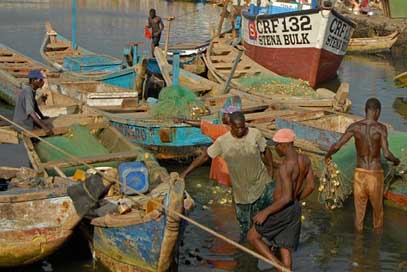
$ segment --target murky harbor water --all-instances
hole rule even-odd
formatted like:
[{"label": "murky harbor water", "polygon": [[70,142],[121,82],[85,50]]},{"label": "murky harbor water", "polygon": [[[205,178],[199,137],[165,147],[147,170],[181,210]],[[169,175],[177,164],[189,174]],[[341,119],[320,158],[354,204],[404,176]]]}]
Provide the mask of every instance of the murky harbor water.
[{"label": "murky harbor water", "polygon": [[[385,207],[385,229],[382,235],[374,234],[369,227],[363,235],[356,235],[353,228],[354,208],[350,199],[344,208],[333,212],[326,211],[317,201],[314,194],[314,199],[309,201],[303,211],[304,219],[300,246],[294,256],[294,271],[407,271],[407,213],[393,208]],[[210,27],[216,26],[220,10],[213,5],[195,4],[154,0],[78,0],[78,43],[82,46],[97,52],[120,57],[122,49],[129,41],[145,41],[145,51],[149,50],[149,43],[142,37],[149,8],[156,8],[160,16],[179,16],[172,25],[171,43],[191,41],[204,41],[209,39]],[[406,89],[395,89],[392,79],[395,74],[407,70],[406,56],[392,59],[381,57],[377,58],[347,57],[338,72],[340,81],[350,82],[350,95],[353,102],[352,114],[363,115],[365,100],[370,96],[376,96],[382,101],[383,107],[382,120],[399,130],[407,131],[407,112],[400,103],[394,103],[397,97],[407,96]],[[45,20],[49,20],[58,32],[69,38],[71,20],[69,0],[31,1],[18,1],[0,0],[0,42],[5,44],[40,61],[39,48],[43,37]],[[217,239],[192,226],[188,225],[181,251],[181,262],[180,271],[270,271],[270,268]],[[228,191],[207,179],[209,170],[206,166],[192,174],[188,180],[187,187],[199,205],[190,217],[234,239],[238,240],[238,227]],[[5,271],[102,271],[93,267],[91,257],[87,252],[87,245],[80,236],[68,242],[65,247],[47,260],[24,268],[7,270]],[[0,104],[0,113],[12,114],[12,109]],[[171,169],[182,170],[179,166],[170,165]],[[366,224],[370,225],[371,219],[369,214]]]}]

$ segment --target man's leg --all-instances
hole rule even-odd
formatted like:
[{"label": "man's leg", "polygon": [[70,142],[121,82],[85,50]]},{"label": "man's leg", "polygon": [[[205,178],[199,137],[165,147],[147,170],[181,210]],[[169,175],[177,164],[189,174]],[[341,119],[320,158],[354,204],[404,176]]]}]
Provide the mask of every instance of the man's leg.
[{"label": "man's leg", "polygon": [[237,219],[239,223],[240,229],[240,242],[243,242],[246,238],[248,232],[251,226],[251,211],[252,205],[250,204],[235,204],[236,214]]},{"label": "man's leg", "polygon": [[368,190],[369,188],[369,200],[371,204],[373,212],[373,225],[374,229],[379,230],[383,228],[383,199],[384,183],[384,179],[383,174],[379,175],[371,179],[369,179]]},{"label": "man's leg", "polygon": [[281,260],[284,266],[290,270],[292,270],[292,253],[290,249],[284,248],[280,248]]},{"label": "man's leg", "polygon": [[268,245],[263,242],[262,237],[256,230],[254,226],[249,230],[247,238],[250,244],[262,255],[273,262],[281,266],[285,266],[273,253]]},{"label": "man's leg", "polygon": [[368,197],[364,184],[364,178],[367,176],[363,174],[365,173],[360,173],[356,172],[355,174],[354,185],[354,195],[355,217],[355,228],[359,231],[363,231],[363,227],[366,208]]}]

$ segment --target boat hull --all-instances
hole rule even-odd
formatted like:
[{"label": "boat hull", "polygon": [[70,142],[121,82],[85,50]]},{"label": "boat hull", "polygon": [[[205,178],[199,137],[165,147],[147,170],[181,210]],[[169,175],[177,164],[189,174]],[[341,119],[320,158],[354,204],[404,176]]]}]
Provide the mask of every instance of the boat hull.
[{"label": "boat hull", "polygon": [[318,83],[334,78],[337,70],[346,52],[353,31],[354,23],[343,17],[333,10],[324,10],[315,9],[274,15],[268,15],[250,16],[248,12],[243,13],[242,27],[243,33],[243,43],[246,50],[246,55],[264,67],[280,75],[304,80],[309,82],[311,86],[315,88]]},{"label": "boat hull", "polygon": [[[43,194],[43,199],[20,200],[17,203],[12,200],[3,202],[3,198],[7,197],[6,193],[0,196],[0,213],[2,218],[0,240],[0,267],[11,267],[29,264],[43,259],[57,250],[68,238],[72,234],[73,229],[80,220],[76,212],[71,199],[67,196],[51,196],[56,193],[51,191],[47,194]],[[16,194],[23,198],[27,198],[29,194],[22,192]],[[42,193],[37,191],[37,196]],[[35,192],[31,194],[35,197]],[[18,198],[13,196],[14,199]]]},{"label": "boat hull", "polygon": [[188,159],[199,155],[205,147],[209,146],[213,142],[210,138],[203,134],[199,128],[188,126],[172,126],[172,127],[147,124],[133,120],[131,123],[122,122],[115,120],[111,120],[111,123],[125,136],[134,143],[144,146],[143,147],[152,151],[157,159]]}]

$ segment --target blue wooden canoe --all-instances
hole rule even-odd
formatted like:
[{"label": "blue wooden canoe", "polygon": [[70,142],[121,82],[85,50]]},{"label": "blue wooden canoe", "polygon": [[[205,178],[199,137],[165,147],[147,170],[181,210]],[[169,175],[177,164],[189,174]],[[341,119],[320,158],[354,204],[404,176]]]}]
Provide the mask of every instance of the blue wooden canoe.
[{"label": "blue wooden canoe", "polygon": [[152,151],[158,159],[187,159],[196,156],[201,152],[203,148],[209,146],[212,142],[210,138],[202,134],[201,129],[190,126],[166,121],[153,119],[150,112],[141,112],[137,113],[133,113],[113,114],[105,113],[105,115],[116,128],[124,135],[133,142],[142,146]]},{"label": "blue wooden canoe", "polygon": [[[94,226],[93,243],[93,254],[98,262],[112,271],[168,271],[176,265],[176,258],[178,250],[179,242],[183,234],[184,227],[180,222],[180,218],[176,216],[170,216],[165,212],[161,214],[159,218],[153,218],[150,215],[138,210],[134,210],[124,215],[112,214],[97,218],[91,221]],[[160,198],[166,207],[170,208],[182,213],[183,209],[184,189],[184,182],[172,176],[170,183],[162,184],[161,188],[157,188],[160,193]]]},{"label": "blue wooden canoe", "polygon": [[46,26],[47,30],[40,50],[40,54],[46,63],[61,71],[64,71],[64,75],[69,78],[76,80],[83,80],[100,81],[124,88],[131,89],[135,89],[136,72],[133,67],[128,67],[119,59],[105,55],[97,54],[81,47],[74,49],[70,41],[52,29],[51,25],[47,23]]}]

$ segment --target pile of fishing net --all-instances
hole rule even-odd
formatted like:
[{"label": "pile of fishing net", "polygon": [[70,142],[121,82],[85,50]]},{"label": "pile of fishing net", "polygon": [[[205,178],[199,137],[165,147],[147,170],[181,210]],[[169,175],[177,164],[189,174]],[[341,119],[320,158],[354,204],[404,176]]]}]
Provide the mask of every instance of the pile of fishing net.
[{"label": "pile of fishing net", "polygon": [[[318,189],[319,193],[319,200],[329,209],[333,209],[342,207],[344,202],[353,191],[353,181],[354,171],[356,167],[356,152],[354,142],[351,141],[344,146],[334,155],[330,164],[326,165],[321,165],[320,185]],[[403,132],[390,131],[388,137],[390,151],[402,161],[398,167],[394,166],[382,156],[382,164],[384,169],[385,183],[384,192],[391,191],[407,195],[407,133]]]},{"label": "pile of fishing net", "polygon": [[259,73],[261,74],[246,76],[241,78],[237,81],[251,92],[268,95],[284,95],[288,96],[311,97],[317,97],[317,93],[312,89],[306,81],[294,79],[277,75],[267,74]]},{"label": "pile of fishing net", "polygon": [[203,102],[199,100],[195,93],[189,89],[179,86],[169,86],[162,89],[159,95],[158,103],[152,107],[152,112],[154,118],[166,120],[174,117],[181,118],[196,120],[200,119],[200,117],[209,113],[205,106]]}]

